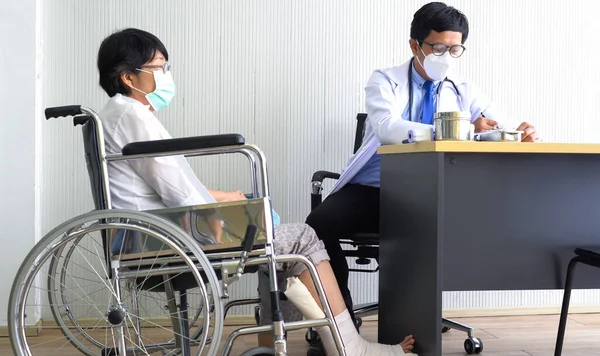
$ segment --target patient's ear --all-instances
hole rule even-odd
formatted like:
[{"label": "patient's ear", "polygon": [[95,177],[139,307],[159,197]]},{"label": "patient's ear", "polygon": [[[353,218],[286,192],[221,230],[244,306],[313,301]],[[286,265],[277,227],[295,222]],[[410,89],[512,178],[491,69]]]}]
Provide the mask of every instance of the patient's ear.
[{"label": "patient's ear", "polygon": [[120,75],[120,79],[122,83],[126,86],[130,88],[130,87],[134,86],[133,78],[134,74],[129,72],[125,72]]}]

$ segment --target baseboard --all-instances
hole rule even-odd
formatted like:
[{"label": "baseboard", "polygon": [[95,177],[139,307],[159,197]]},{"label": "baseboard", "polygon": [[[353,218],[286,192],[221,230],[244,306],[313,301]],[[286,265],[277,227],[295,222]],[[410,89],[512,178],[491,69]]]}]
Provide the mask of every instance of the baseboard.
[{"label": "baseboard", "polygon": [[[34,325],[27,326],[25,330],[27,338],[28,337],[35,336],[39,336],[42,330],[42,321],[40,320]],[[9,337],[9,332],[8,327],[9,326],[3,325],[1,326],[0,327],[0,337]]]},{"label": "baseboard", "polygon": [[[545,306],[543,307],[512,307],[490,308],[479,308],[449,309],[443,310],[443,316],[449,318],[476,317],[512,316],[541,315],[560,315],[561,306]],[[600,305],[573,305],[569,307],[569,314],[591,314],[600,313]]]},{"label": "baseboard", "polygon": [[[544,307],[508,307],[486,308],[463,308],[447,309],[443,310],[443,317],[448,318],[460,318],[483,317],[515,316],[540,315],[559,315],[561,307],[559,306],[546,306]],[[593,314],[600,313],[600,305],[573,305],[569,307],[569,314]],[[374,321],[378,320],[378,315],[362,318],[366,321]]]},{"label": "baseboard", "polygon": [[[560,306],[548,306],[546,307],[516,307],[482,308],[447,309],[443,311],[443,317],[447,318],[488,317],[511,316],[544,315],[556,315],[560,314]],[[232,326],[251,325],[255,323],[254,315],[228,315],[225,320],[225,325]],[[37,336],[41,333],[42,328],[55,329],[59,327],[54,320],[45,320],[37,323],[36,325],[28,326],[26,330],[27,336]],[[600,314],[600,305],[574,305],[569,308],[569,314]],[[170,321],[165,318],[160,319],[153,319],[152,322],[162,326],[169,326]],[[8,337],[8,326],[0,326],[0,337]],[[79,320],[80,325],[84,326],[91,325],[95,325],[95,320],[90,319],[89,321],[83,320]],[[378,315],[374,315],[363,318],[364,321],[378,321]]]}]

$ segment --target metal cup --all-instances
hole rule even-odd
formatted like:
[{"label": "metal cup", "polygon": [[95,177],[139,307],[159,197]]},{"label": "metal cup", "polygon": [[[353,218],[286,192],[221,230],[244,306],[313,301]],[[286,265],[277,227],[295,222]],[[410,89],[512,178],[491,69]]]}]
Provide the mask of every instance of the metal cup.
[{"label": "metal cup", "polygon": [[452,141],[469,141],[473,140],[471,120],[471,116],[469,112],[438,112],[434,114],[435,136],[435,141],[441,141],[445,140]]}]

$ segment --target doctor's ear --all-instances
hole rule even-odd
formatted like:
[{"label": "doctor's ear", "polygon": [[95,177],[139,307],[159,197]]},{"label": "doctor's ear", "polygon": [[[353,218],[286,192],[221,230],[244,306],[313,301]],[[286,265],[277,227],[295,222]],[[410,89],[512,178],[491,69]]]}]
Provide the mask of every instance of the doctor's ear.
[{"label": "doctor's ear", "polygon": [[418,51],[418,44],[417,40],[413,39],[410,39],[409,42],[410,47],[413,55],[417,55]]}]

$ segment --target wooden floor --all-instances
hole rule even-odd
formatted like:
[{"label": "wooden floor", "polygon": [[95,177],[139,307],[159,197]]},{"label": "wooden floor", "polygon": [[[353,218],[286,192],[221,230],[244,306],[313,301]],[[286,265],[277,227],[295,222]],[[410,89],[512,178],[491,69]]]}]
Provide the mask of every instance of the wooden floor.
[{"label": "wooden floor", "polygon": [[[481,338],[484,343],[484,351],[481,355],[514,356],[540,356],[553,355],[558,321],[558,316],[553,315],[537,316],[497,317],[454,319],[468,324],[476,328],[476,336]],[[600,314],[581,314],[570,316],[567,328],[567,333],[563,355],[567,356],[576,355],[587,356],[600,355]],[[443,355],[465,355],[463,344],[466,334],[452,330],[443,335]],[[290,332],[289,345],[289,355],[306,355],[307,344],[304,340],[304,332],[300,331]],[[238,339],[231,355],[240,355],[243,351],[256,345],[256,336],[246,336]],[[367,339],[372,341],[376,340],[377,328],[376,322],[365,322],[360,333]],[[65,347],[58,351],[48,343],[47,352],[45,348],[34,354],[34,356],[47,355],[76,355],[76,352],[71,352]],[[43,343],[44,339],[51,340],[60,337],[60,332],[56,330],[45,330],[39,338],[39,342]],[[0,338],[0,355],[12,355],[8,338]],[[226,327],[226,333],[230,332],[237,327]]]}]

